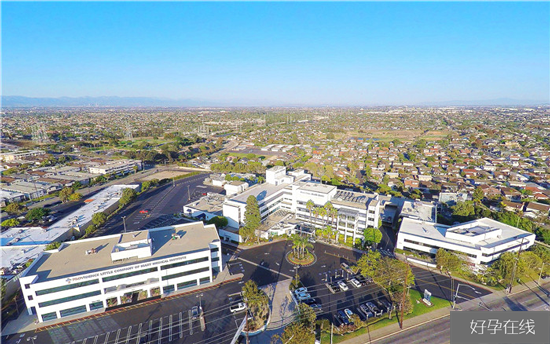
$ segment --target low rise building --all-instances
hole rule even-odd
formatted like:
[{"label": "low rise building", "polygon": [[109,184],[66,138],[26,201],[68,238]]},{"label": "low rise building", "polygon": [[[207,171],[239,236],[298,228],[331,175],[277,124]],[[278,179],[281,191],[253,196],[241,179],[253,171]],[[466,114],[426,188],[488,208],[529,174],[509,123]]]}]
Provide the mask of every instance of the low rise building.
[{"label": "low rise building", "polygon": [[398,235],[396,249],[415,251],[422,253],[427,253],[434,256],[439,248],[466,256],[471,263],[476,265],[483,264],[489,264],[506,252],[512,252],[526,249],[533,245],[535,240],[535,234],[524,231],[512,226],[487,218],[483,218],[452,226],[451,226],[404,217],[402,221]]},{"label": "low rise building", "polygon": [[108,174],[116,174],[123,173],[134,172],[136,166],[138,170],[142,170],[142,164],[141,160],[133,160],[129,159],[127,160],[123,160],[110,162],[103,164],[92,166],[89,167],[89,172],[93,174],[99,174],[103,175]]},{"label": "low rise building", "polygon": [[29,315],[35,314],[40,322],[47,321],[97,310],[103,310],[114,306],[133,303],[138,299],[145,299],[212,282],[215,275],[222,269],[221,252],[221,243],[214,224],[205,226],[201,221],[193,223],[106,236],[64,243],[58,249],[43,252],[21,275],[19,280]]}]

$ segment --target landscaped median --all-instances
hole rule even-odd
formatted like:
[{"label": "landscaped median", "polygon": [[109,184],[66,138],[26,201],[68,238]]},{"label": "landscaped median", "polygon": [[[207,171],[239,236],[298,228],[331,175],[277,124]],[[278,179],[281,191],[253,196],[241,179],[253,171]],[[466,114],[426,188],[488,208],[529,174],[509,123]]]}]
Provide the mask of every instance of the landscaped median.
[{"label": "landscaped median", "polygon": [[[374,318],[369,321],[367,327],[366,322],[361,321],[360,323],[364,326],[352,332],[343,334],[338,334],[338,329],[334,326],[332,343],[340,343],[375,330],[398,322],[400,315],[399,311],[397,311],[392,313],[392,319],[389,319],[387,314],[379,318]],[[410,290],[409,296],[413,306],[413,311],[403,317],[406,325],[406,320],[427,313],[450,306],[450,302],[446,300],[438,298],[432,296],[431,299],[432,306],[428,306],[422,301],[423,295],[418,290]],[[330,343],[331,326],[322,326],[321,341],[323,343]]]}]

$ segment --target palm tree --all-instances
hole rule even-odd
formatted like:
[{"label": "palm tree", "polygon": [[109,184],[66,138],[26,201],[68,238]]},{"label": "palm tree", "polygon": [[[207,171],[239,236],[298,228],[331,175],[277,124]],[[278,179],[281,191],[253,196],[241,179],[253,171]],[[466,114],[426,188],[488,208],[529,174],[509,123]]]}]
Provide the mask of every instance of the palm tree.
[{"label": "palm tree", "polygon": [[[316,206],[313,210],[313,214],[315,217],[316,218],[315,223],[317,222],[317,217],[319,217],[319,208],[317,207]],[[312,222],[313,224],[313,221]]]},{"label": "palm tree", "polygon": [[314,209],[315,205],[315,204],[312,200],[308,200],[306,204],[306,208],[309,210],[310,214],[310,222],[312,222],[312,210]]},{"label": "palm tree", "polygon": [[304,258],[307,250],[308,254],[310,252],[306,249],[309,248],[313,248],[313,245],[306,239],[308,238],[301,238],[303,239],[301,243],[302,247],[302,258]]},{"label": "palm tree", "polygon": [[318,207],[318,213],[321,218],[324,223],[325,221],[325,216],[327,215],[327,211],[324,207],[320,207],[319,209]]},{"label": "palm tree", "polygon": [[294,252],[294,255],[297,256],[299,256],[299,254],[297,255],[295,254],[300,251],[301,245],[301,238],[299,235],[295,234],[294,236],[293,234],[292,241],[293,245],[292,248]]},{"label": "palm tree", "polygon": [[331,217],[331,226],[334,221],[334,215],[335,217],[334,211],[338,212],[337,211],[331,203],[329,200],[324,206],[324,208],[326,211],[327,216]]}]

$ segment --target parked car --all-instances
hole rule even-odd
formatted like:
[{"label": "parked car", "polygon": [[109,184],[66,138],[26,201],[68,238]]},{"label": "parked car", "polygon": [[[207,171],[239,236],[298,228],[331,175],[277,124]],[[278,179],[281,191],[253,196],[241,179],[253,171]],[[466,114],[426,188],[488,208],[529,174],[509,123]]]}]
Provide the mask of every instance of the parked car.
[{"label": "parked car", "polygon": [[230,311],[233,313],[239,312],[245,310],[246,308],[246,304],[244,302],[240,302],[231,306],[230,307]]},{"label": "parked car", "polygon": [[363,275],[359,274],[358,273],[355,277],[355,279],[357,279],[362,286],[363,286],[367,285],[367,281],[365,277]]},{"label": "parked car", "polygon": [[347,316],[342,309],[337,312],[337,315],[340,321],[345,325],[349,325],[351,324]]},{"label": "parked car", "polygon": [[315,312],[319,312],[322,311],[322,308],[320,304],[315,303],[307,305],[312,308]]},{"label": "parked car", "polygon": [[393,309],[393,307],[391,303],[386,299],[384,298],[380,300],[380,303],[383,304],[386,310],[386,312],[390,312],[391,309]]},{"label": "parked car", "polygon": [[317,303],[315,302],[317,301],[313,298],[311,298],[303,300],[303,304],[304,303],[309,305]]},{"label": "parked car", "polygon": [[374,315],[370,310],[365,304],[361,304],[359,307],[359,310],[369,319],[373,317],[374,317]]},{"label": "parked car", "polygon": [[302,287],[300,288],[299,288],[295,290],[295,294],[302,293],[307,293],[308,289],[307,291],[307,287]]},{"label": "parked car", "polygon": [[362,287],[361,286],[361,284],[357,279],[353,278],[350,281],[350,283],[356,288]]},{"label": "parked car", "polygon": [[346,270],[345,271],[349,273],[353,273],[353,272],[350,268],[348,264],[344,262],[342,262],[341,265],[342,269]]},{"label": "parked car", "polygon": [[313,243],[313,244],[317,242],[316,241],[315,238],[311,237],[309,237],[308,240],[308,242]]},{"label": "parked car", "polygon": [[375,304],[371,302],[366,302],[365,304],[370,310],[374,315],[375,316],[380,316],[382,314],[381,312]]},{"label": "parked car", "polygon": [[375,303],[379,309],[381,314],[385,313],[386,311],[387,313],[387,307],[379,300],[378,299]]},{"label": "parked car", "polygon": [[330,288],[329,288],[333,293],[340,292],[341,290],[341,289],[337,283],[332,283],[331,285],[330,283]]},{"label": "parked car", "polygon": [[143,209],[138,212],[141,214],[145,214],[149,213],[149,209]]},{"label": "parked car", "polygon": [[196,307],[195,305],[192,309],[192,318],[193,320],[198,318],[199,312],[197,305]]},{"label": "parked car", "polygon": [[298,301],[301,301],[306,299],[310,299],[311,297],[312,296],[308,293],[300,293],[296,294],[296,297]]},{"label": "parked car", "polygon": [[347,307],[344,311],[344,312],[350,321],[351,323],[352,319],[351,316],[355,314],[349,309]]},{"label": "parked car", "polygon": [[338,281],[338,286],[339,286],[341,290],[345,291],[349,290],[349,289],[345,282],[341,281]]}]

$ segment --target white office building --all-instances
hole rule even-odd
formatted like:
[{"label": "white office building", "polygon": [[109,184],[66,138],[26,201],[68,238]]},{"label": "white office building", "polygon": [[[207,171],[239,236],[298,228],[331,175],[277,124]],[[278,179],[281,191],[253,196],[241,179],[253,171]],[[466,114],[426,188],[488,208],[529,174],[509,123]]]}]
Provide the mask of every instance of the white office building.
[{"label": "white office building", "polygon": [[134,167],[137,167],[138,171],[142,169],[142,164],[141,160],[134,160],[128,159],[126,160],[114,161],[99,165],[91,166],[89,168],[89,172],[93,174],[99,174],[103,175],[108,174],[117,174],[121,173],[134,172]]},{"label": "white office building", "polygon": [[136,301],[212,282],[214,276],[222,269],[221,254],[221,243],[214,224],[205,226],[201,221],[193,223],[113,235],[63,243],[57,250],[45,251],[24,271],[20,278],[21,287],[29,314],[36,314],[40,322],[81,314],[94,310],[104,310],[109,307],[125,304],[130,304]]},{"label": "white office building", "polygon": [[495,260],[504,252],[524,250],[533,245],[535,240],[535,234],[524,231],[517,228],[488,218],[484,218],[452,226],[440,224],[404,217],[398,235],[396,249],[409,250],[435,255],[438,249],[441,248],[467,256],[472,264],[487,264]]},{"label": "white office building", "polygon": [[317,207],[323,207],[328,201],[339,211],[333,224],[341,235],[346,239],[350,236],[354,240],[363,238],[363,230],[369,227],[378,228],[379,212],[378,194],[368,194],[350,191],[339,190],[334,186],[311,182],[311,175],[302,170],[298,170],[287,173],[285,167],[277,166],[266,171],[266,183],[254,186],[240,194],[229,199],[223,203],[223,215],[227,218],[232,231],[220,231],[220,235],[226,240],[241,241],[236,229],[244,225],[244,216],[246,209],[246,202],[249,196],[253,196],[257,199],[262,219],[266,217],[280,209],[296,214],[297,219],[311,224],[316,227],[321,227],[333,222],[329,216],[323,218],[312,216],[306,206],[307,202],[311,200]]}]

